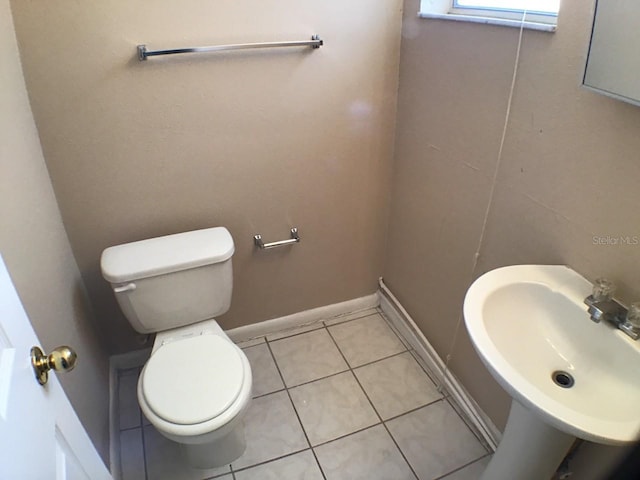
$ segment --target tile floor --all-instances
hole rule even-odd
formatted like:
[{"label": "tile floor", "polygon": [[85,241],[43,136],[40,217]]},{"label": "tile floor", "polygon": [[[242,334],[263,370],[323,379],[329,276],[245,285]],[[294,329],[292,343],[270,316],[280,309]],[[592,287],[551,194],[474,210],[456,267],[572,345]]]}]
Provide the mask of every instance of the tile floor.
[{"label": "tile floor", "polygon": [[178,446],[162,437],[142,416],[135,397],[139,368],[119,371],[119,410],[122,480],[201,480],[214,478],[222,480],[436,480],[476,480],[490,458],[489,452],[464,421],[451,399],[439,393],[423,365],[376,308],[259,338],[240,344],[252,365],[254,397],[245,419],[247,447],[243,456],[228,466],[207,471],[190,469],[184,463]]}]

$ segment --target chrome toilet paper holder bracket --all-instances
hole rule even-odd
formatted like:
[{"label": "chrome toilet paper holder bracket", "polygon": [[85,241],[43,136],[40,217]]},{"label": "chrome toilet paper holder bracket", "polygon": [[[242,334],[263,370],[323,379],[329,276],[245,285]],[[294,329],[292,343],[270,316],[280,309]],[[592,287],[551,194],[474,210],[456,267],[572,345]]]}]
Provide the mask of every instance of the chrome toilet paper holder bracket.
[{"label": "chrome toilet paper holder bracket", "polygon": [[293,227],[290,231],[291,238],[286,240],[282,240],[268,243],[264,243],[264,242],[260,234],[256,234],[254,237],[254,243],[258,248],[263,249],[268,249],[291,245],[295,243],[299,243],[300,239],[297,227]]}]

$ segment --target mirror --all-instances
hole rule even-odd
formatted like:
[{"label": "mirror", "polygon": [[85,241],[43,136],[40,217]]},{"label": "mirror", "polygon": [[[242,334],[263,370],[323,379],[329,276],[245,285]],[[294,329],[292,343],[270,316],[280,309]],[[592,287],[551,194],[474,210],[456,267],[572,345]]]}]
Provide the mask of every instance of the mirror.
[{"label": "mirror", "polygon": [[640,56],[637,52],[640,48],[640,2],[636,0],[598,0],[596,4],[592,34],[583,83],[586,87],[599,93],[619,99],[640,106]]}]

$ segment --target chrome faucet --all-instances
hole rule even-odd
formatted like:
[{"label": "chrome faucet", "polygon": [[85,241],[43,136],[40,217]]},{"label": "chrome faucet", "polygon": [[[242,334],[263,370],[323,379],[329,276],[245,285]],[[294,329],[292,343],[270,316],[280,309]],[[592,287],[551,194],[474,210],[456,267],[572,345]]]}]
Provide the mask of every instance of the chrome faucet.
[{"label": "chrome faucet", "polygon": [[612,324],[636,341],[640,337],[640,302],[631,304],[629,310],[612,297],[615,290],[615,285],[610,281],[604,278],[600,278],[595,281],[593,288],[592,294],[585,298],[584,303],[589,307],[588,312],[592,321],[599,323],[602,319]]}]

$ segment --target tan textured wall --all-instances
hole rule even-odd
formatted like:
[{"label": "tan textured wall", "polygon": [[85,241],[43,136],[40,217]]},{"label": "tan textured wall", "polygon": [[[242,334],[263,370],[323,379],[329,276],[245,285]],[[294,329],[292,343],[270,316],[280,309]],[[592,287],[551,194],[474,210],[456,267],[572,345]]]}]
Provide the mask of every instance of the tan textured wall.
[{"label": "tan textured wall", "polygon": [[[593,236],[612,237],[640,235],[638,180],[640,176],[640,109],[584,90],[580,85],[590,31],[592,2],[563,0],[557,34],[525,31],[510,120],[478,266],[472,269],[495,171],[519,33],[516,29],[417,19],[418,0],[406,0],[401,53],[396,154],[385,279],[443,357],[449,351],[466,289],[473,279],[486,271],[502,265],[530,263],[565,263],[592,280],[602,274],[618,282],[623,301],[640,299],[637,271],[640,260],[640,245],[595,245]],[[506,421],[509,399],[479,361],[462,326],[453,353],[451,368],[499,427]]]},{"label": "tan textured wall", "polygon": [[76,349],[79,359],[74,371],[59,378],[78,415],[101,455],[108,465],[109,449],[108,406],[108,357],[95,332],[95,320],[89,307],[81,278],[68,241],[43,157],[24,82],[8,0],[0,0],[0,71],[3,77],[0,98],[0,250],[25,308],[45,351],[50,350],[60,344],[68,344]]},{"label": "tan textured wall", "polygon": [[[134,333],[122,317],[99,270],[99,257],[104,247],[143,238],[218,225],[228,226],[236,242],[232,310],[219,319],[225,329],[373,293],[382,270],[395,114],[402,0],[313,2],[288,0],[251,2],[188,0],[147,3],[118,0],[91,2],[52,0],[15,1],[12,5],[28,89],[45,156],[73,250],[104,331],[114,352],[136,347]],[[284,50],[157,58],[141,63],[134,57],[136,44],[147,43],[152,48],[307,38],[317,32],[327,43],[317,51]],[[287,238],[290,226],[298,226],[303,242],[293,248],[256,253],[251,239],[258,232],[268,241]]]}]

